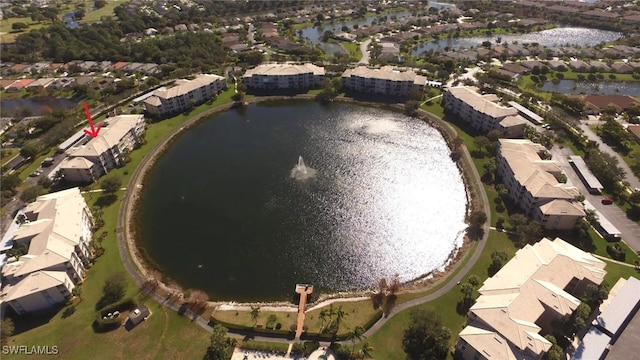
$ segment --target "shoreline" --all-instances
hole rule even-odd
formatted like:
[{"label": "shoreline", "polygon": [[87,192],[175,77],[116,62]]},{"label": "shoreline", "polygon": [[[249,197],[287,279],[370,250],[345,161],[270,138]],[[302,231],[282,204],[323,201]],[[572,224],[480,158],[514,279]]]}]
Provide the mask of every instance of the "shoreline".
[{"label": "shoreline", "polygon": [[[140,192],[144,185],[147,174],[157,160],[183,131],[197,124],[205,118],[222,112],[232,110],[236,105],[232,102],[206,110],[173,129],[152,149],[145,156],[141,161],[129,182],[128,189],[133,189],[130,193],[124,195],[129,199],[120,211],[124,211],[125,224],[123,233],[129,255],[142,279],[151,280],[157,280],[158,290],[170,296],[174,296],[180,299],[184,290],[178,283],[166,283],[165,276],[157,276],[163,273],[144,252],[138,245],[131,220],[135,218]],[[442,282],[448,275],[456,270],[469,253],[469,249],[474,242],[465,234],[461,240],[461,245],[455,247],[443,264],[410,281],[403,283],[402,293],[414,293],[425,292]],[[267,308],[282,309],[279,311],[297,311],[297,306],[289,301],[245,302],[221,301],[208,301],[207,306],[221,311],[220,307],[230,310],[244,310],[256,305]],[[374,292],[370,289],[352,291],[321,293],[309,306],[309,310],[335,302],[344,301],[356,301],[367,300]],[[435,124],[443,119],[434,118],[421,109],[416,117],[437,130],[451,149],[452,134],[447,131],[445,124]],[[302,94],[294,96],[263,96],[246,99],[244,103],[248,105],[268,101],[293,100],[314,100],[316,95]],[[467,213],[477,205],[476,193],[471,190],[472,185],[466,175],[462,164],[458,163],[458,167],[463,180],[467,195]],[[389,109],[393,111],[404,111],[404,104],[390,104],[370,103],[343,97],[338,97],[335,101]]]}]

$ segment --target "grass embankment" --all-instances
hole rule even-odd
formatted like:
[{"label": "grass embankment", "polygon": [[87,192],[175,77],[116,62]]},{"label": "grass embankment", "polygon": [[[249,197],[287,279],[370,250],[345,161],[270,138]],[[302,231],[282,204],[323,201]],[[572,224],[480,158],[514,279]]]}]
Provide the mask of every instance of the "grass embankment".
[{"label": "grass embankment", "polygon": [[356,42],[340,41],[339,43],[344,50],[348,53],[350,59],[354,61],[358,61],[362,58],[362,53],[360,49],[360,44]]},{"label": "grass embankment", "polygon": [[[187,319],[151,300],[146,302],[153,314],[148,320],[129,332],[122,328],[106,333],[97,333],[93,331],[92,324],[96,315],[95,306],[101,296],[103,283],[109,275],[125,271],[118,251],[116,230],[119,206],[124,196],[124,192],[118,192],[116,201],[103,207],[103,219],[106,225],[97,231],[97,235],[106,232],[106,236],[102,242],[105,252],[90,269],[82,286],[82,301],[76,300],[73,305],[74,311],[70,316],[64,316],[65,311],[59,311],[51,316],[39,316],[33,319],[21,319],[16,321],[16,334],[10,338],[9,345],[57,345],[63,359],[107,359],[120,358],[124,359],[137,358],[142,359],[165,358],[202,358],[208,344],[208,333]],[[108,176],[120,176],[125,184],[148,151],[152,148],[172,130],[190,118],[223,104],[230,102],[233,90],[221,94],[213,104],[199,106],[187,115],[183,114],[149,125],[146,137],[147,143],[131,153],[131,161],[121,168],[112,170]],[[90,207],[95,206],[101,197],[100,193],[89,193],[84,196]],[[137,297],[139,290],[127,274],[128,285],[127,296]],[[96,183],[89,188],[98,188],[100,184]],[[17,357],[7,356],[8,360]]]}]

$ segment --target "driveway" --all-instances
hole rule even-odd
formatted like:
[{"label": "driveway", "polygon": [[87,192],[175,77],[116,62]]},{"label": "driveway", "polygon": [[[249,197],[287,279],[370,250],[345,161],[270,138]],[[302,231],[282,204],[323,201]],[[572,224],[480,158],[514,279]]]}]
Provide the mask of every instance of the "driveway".
[{"label": "driveway", "polygon": [[359,64],[369,64],[370,58],[370,53],[368,49],[368,47],[372,40],[368,39],[360,43],[360,48],[362,55],[361,60],[360,58]]},{"label": "driveway", "polygon": [[625,212],[615,205],[603,205],[601,202],[602,196],[590,194],[568,161],[568,156],[574,155],[571,149],[566,147],[560,149],[556,144],[551,151],[554,160],[559,162],[568,179],[567,183],[577,187],[589,202],[607,219],[621,232],[621,238],[635,251],[640,251],[640,225],[633,221],[627,218]]}]

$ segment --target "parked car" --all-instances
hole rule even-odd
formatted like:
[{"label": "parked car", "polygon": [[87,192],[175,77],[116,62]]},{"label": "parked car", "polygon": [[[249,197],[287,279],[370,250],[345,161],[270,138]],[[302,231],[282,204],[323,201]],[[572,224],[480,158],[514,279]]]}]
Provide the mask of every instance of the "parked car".
[{"label": "parked car", "polygon": [[607,205],[613,204],[614,200],[610,198],[606,197],[603,197],[601,201],[602,204]]}]

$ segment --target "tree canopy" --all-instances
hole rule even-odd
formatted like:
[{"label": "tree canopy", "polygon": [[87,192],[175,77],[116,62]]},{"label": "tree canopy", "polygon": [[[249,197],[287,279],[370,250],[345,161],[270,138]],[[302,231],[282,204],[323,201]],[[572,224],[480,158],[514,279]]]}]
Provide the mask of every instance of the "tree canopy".
[{"label": "tree canopy", "polygon": [[210,338],[210,344],[207,349],[204,360],[227,360],[230,356],[229,352],[231,347],[234,343],[233,339],[227,336],[227,329],[220,325],[214,325],[213,332]]},{"label": "tree canopy", "polygon": [[451,332],[448,328],[444,327],[440,318],[435,312],[428,310],[421,309],[412,311],[410,315],[411,319],[411,323],[407,329],[405,329],[402,341],[403,348],[407,356],[407,359],[414,360],[426,360],[445,359],[447,355]]}]

